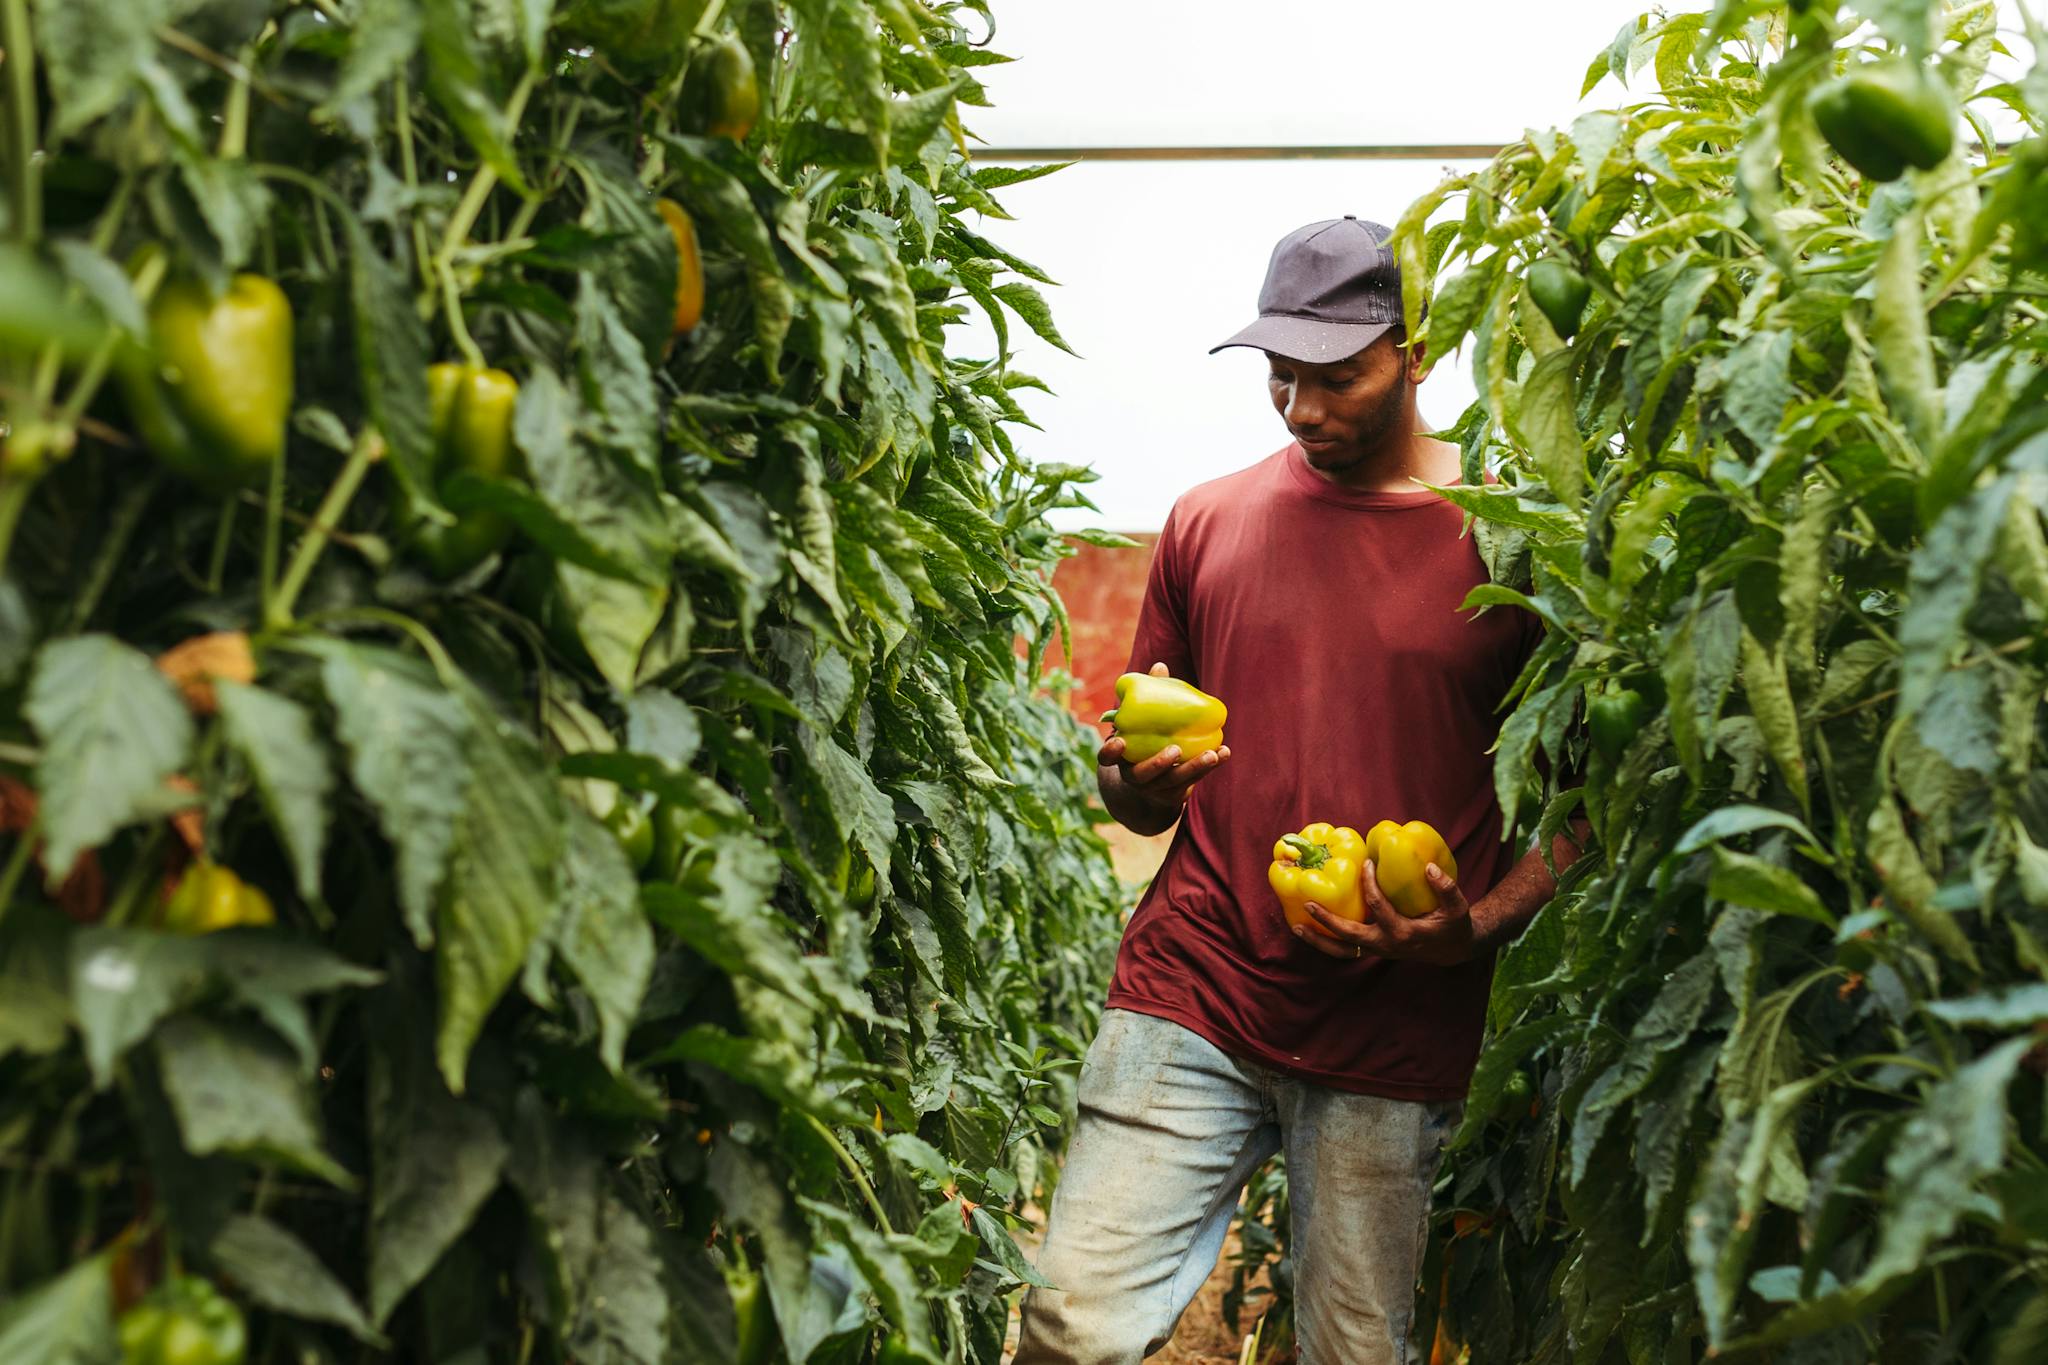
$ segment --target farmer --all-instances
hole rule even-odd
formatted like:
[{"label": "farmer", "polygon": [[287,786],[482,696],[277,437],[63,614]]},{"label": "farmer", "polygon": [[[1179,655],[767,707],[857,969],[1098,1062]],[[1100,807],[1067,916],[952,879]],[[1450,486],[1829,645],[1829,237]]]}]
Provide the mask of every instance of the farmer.
[{"label": "farmer", "polygon": [[[1458,483],[1460,450],[1423,434],[1416,407],[1424,348],[1405,345],[1398,270],[1383,226],[1348,217],[1311,224],[1285,236],[1272,254],[1255,321],[1222,344],[1265,351],[1271,399],[1294,440],[1246,469],[1185,492],[1167,518],[1152,562],[1129,668],[1182,677],[1228,704],[1224,746],[1127,763],[1118,737],[1098,752],[1100,796],[1117,821],[1143,835],[1180,827],[1121,944],[1102,1024],[1079,1079],[1079,1121],[1036,1268],[1051,1284],[1026,1298],[1016,1365],[1125,1365],[1161,1347],[1215,1264],[1243,1184],[1272,1153],[1284,1152],[1289,1180],[1300,1358],[1304,1365],[1404,1363],[1434,1170],[1459,1116],[1478,1049],[1494,949],[1524,927],[1556,889],[1539,855],[1504,845],[1490,757],[1504,696],[1542,633],[1538,617],[1520,610],[1459,611],[1469,590],[1489,579],[1457,507],[1416,483]],[[1461,878],[1428,868],[1441,908],[1414,920],[1393,911],[1367,872],[1362,924],[1310,909],[1320,927],[1290,931],[1266,879],[1276,838],[1317,820],[1364,829],[1381,818],[1426,820],[1445,836]],[[1560,867],[1577,852],[1559,840]]]}]

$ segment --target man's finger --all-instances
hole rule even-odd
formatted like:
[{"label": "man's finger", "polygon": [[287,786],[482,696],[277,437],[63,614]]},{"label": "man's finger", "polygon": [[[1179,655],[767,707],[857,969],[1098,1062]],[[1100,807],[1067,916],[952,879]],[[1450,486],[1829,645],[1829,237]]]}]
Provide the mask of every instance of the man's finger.
[{"label": "man's finger", "polygon": [[1437,891],[1439,900],[1439,912],[1450,918],[1460,918],[1470,915],[1470,905],[1456,881],[1433,861],[1425,870],[1425,874],[1432,887]]},{"label": "man's finger", "polygon": [[[1362,947],[1366,953],[1380,954],[1387,945],[1388,939],[1378,926],[1370,922],[1353,921],[1341,918],[1315,902],[1306,902],[1304,910],[1338,940],[1339,956],[1356,956],[1355,950]],[[1314,944],[1323,937],[1306,928],[1301,937]]]},{"label": "man's finger", "polygon": [[1408,926],[1384,895],[1377,882],[1375,865],[1368,859],[1361,868],[1361,885],[1362,897],[1374,923],[1390,942],[1397,942],[1407,931]]},{"label": "man's finger", "polygon": [[1122,761],[1125,750],[1125,741],[1122,736],[1112,735],[1098,749],[1098,765],[1103,766],[1113,766]]},{"label": "man's finger", "polygon": [[1163,662],[1155,662],[1150,666],[1149,673],[1153,676],[1169,676],[1169,671],[1167,665]]},{"label": "man's finger", "polygon": [[1220,768],[1229,756],[1226,748],[1212,751],[1206,751],[1176,766],[1161,779],[1158,785],[1169,790],[1189,787],[1199,780]]},{"label": "man's finger", "polygon": [[1306,913],[1329,933],[1349,944],[1364,941],[1369,932],[1362,922],[1341,918],[1319,904],[1310,902],[1305,905]]}]

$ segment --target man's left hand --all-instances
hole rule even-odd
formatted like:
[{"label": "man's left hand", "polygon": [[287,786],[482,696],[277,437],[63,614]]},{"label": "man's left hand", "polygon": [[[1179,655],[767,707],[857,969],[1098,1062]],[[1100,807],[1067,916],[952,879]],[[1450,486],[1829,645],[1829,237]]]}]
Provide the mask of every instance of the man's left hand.
[{"label": "man's left hand", "polygon": [[1407,917],[1395,909],[1380,890],[1372,863],[1368,862],[1361,868],[1361,893],[1369,914],[1359,923],[1337,917],[1318,904],[1309,903],[1305,910],[1325,930],[1321,934],[1305,926],[1293,930],[1297,937],[1317,951],[1332,958],[1356,960],[1368,955],[1451,967],[1471,960],[1478,948],[1471,906],[1455,881],[1433,862],[1424,872],[1438,896],[1438,908],[1420,917]]}]

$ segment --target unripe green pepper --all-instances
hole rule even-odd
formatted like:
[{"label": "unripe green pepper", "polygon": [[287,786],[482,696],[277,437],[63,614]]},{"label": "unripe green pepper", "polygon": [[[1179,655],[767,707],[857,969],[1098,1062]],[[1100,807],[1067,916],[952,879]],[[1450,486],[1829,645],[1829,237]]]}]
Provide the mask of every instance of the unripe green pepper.
[{"label": "unripe green pepper", "polygon": [[1648,703],[1643,694],[1633,689],[1624,688],[1590,697],[1588,703],[1588,727],[1594,747],[1611,763],[1619,761],[1642,728],[1648,714]]},{"label": "unripe green pepper", "polygon": [[1532,300],[1561,339],[1570,339],[1576,332],[1590,298],[1591,288],[1584,276],[1571,264],[1553,257],[1544,257],[1529,265],[1525,279]]},{"label": "unripe green pepper", "polygon": [[649,871],[652,878],[665,882],[674,881],[690,842],[695,813],[687,806],[665,799],[657,802],[652,815],[654,846]]},{"label": "unripe green pepper", "polygon": [[1513,1124],[1526,1115],[1535,1096],[1533,1081],[1526,1071],[1518,1069],[1511,1074],[1501,1091],[1492,1116],[1497,1121]]},{"label": "unripe green pepper", "polygon": [[706,135],[727,137],[743,142],[757,122],[761,104],[755,63],[746,45],[736,37],[728,35],[714,40],[693,57],[684,79],[684,100],[692,127]]},{"label": "unripe green pepper", "polygon": [[748,1266],[738,1266],[724,1271],[734,1316],[735,1342],[733,1357],[736,1365],[765,1365],[772,1355],[776,1338],[773,1318],[760,1276]]},{"label": "unripe green pepper", "polygon": [[1858,65],[1847,74],[1814,90],[1808,106],[1822,134],[1843,159],[1871,180],[1890,181],[1901,176],[1908,165],[1926,170],[1941,164],[1953,146],[1954,105],[1946,85],[1924,65],[1900,56]]},{"label": "unripe green pepper", "polygon": [[656,845],[656,829],[646,802],[639,794],[621,791],[601,818],[617,839],[633,871],[637,874],[646,869],[654,853]]},{"label": "unripe green pepper", "polygon": [[[504,370],[445,362],[429,366],[426,376],[434,460],[432,475],[437,490],[445,497],[445,481],[464,471],[490,480],[516,473],[519,462],[511,431],[518,394],[518,382]],[[451,526],[434,525],[406,510],[400,513],[407,545],[438,578],[452,578],[476,566],[510,540],[513,527],[500,513],[482,508],[461,512]]]},{"label": "unripe green pepper", "polygon": [[159,288],[148,309],[153,356],[123,365],[121,379],[128,406],[146,445],[164,466],[211,491],[223,493],[261,481],[284,452],[293,395],[293,317],[288,299],[274,282],[255,274],[238,274],[217,298],[197,279],[173,279]]},{"label": "unripe green pepper", "polygon": [[561,30],[571,41],[590,46],[625,75],[660,76],[672,73],[685,53],[692,30],[704,8],[701,0],[572,0],[559,9]]},{"label": "unripe green pepper", "polygon": [[172,1278],[122,1317],[118,1328],[122,1365],[244,1365],[247,1345],[246,1325],[240,1310],[205,1280],[191,1275]]}]

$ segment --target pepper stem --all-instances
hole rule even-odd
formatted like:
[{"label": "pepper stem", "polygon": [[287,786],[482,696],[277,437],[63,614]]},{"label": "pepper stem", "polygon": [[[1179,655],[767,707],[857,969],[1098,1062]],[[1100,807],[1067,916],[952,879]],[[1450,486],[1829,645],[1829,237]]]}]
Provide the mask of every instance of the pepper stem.
[{"label": "pepper stem", "polygon": [[1315,869],[1327,862],[1330,855],[1328,847],[1311,841],[1299,834],[1287,834],[1281,841],[1298,853],[1298,865],[1305,869]]}]

